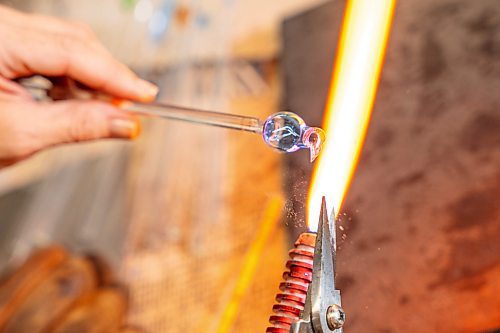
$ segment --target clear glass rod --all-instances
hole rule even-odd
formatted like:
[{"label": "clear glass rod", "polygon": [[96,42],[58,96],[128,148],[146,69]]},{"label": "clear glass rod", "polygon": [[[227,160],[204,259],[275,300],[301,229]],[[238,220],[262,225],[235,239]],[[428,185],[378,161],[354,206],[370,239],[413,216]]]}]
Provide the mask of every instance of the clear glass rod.
[{"label": "clear glass rod", "polygon": [[263,124],[258,118],[234,114],[211,111],[207,111],[198,109],[168,104],[149,103],[124,102],[120,106],[129,112],[133,112],[138,114],[175,120],[185,121],[193,123],[202,124],[257,133],[262,133]]}]

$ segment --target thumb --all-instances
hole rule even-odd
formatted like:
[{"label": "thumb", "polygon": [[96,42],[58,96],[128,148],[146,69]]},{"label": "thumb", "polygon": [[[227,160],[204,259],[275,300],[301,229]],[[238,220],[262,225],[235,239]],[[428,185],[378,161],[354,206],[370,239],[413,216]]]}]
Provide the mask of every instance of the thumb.
[{"label": "thumb", "polygon": [[104,138],[115,138],[130,139],[134,138],[139,134],[140,126],[139,119],[120,109],[108,103],[97,101],[84,101],[70,100],[37,105],[39,110],[36,110],[38,127],[38,136],[44,146],[51,146],[66,143],[86,141]]}]

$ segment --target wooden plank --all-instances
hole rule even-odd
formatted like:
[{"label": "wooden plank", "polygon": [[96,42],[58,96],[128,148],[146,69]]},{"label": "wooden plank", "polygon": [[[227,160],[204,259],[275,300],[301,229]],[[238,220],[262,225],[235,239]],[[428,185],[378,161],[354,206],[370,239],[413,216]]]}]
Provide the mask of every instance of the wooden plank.
[{"label": "wooden plank", "polygon": [[128,306],[128,299],[126,291],[122,288],[116,287],[107,287],[99,289],[88,301],[74,308],[57,326],[51,333],[99,333],[118,332],[124,321]]},{"label": "wooden plank", "polygon": [[22,266],[7,277],[0,285],[0,332],[4,328],[7,321],[18,309],[26,300],[33,290],[37,288],[54,270],[65,262],[68,258],[68,253],[62,248],[57,246],[53,246],[38,251],[28,258]]},{"label": "wooden plank", "polygon": [[69,312],[72,307],[79,303],[88,299],[97,284],[93,265],[87,260],[79,258],[72,258],[61,265],[44,280],[42,284],[38,285],[23,303],[8,320],[2,333],[17,333],[24,332],[35,333],[50,332],[48,329]]},{"label": "wooden plank", "polygon": [[143,333],[145,332],[141,329],[136,327],[123,327],[125,328],[121,328],[117,333]]}]

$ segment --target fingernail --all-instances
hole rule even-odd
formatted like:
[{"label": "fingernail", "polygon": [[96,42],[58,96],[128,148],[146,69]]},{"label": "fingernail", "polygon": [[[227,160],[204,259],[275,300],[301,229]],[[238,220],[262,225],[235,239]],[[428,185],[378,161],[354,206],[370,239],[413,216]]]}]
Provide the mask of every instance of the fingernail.
[{"label": "fingernail", "polygon": [[146,100],[144,101],[149,101],[153,100],[156,96],[159,90],[159,88],[155,85],[147,81],[140,79],[139,78],[138,84],[141,97],[141,99]]},{"label": "fingernail", "polygon": [[112,119],[110,126],[110,133],[112,137],[121,138],[133,139],[133,138],[137,137],[140,131],[140,126],[138,122],[133,120],[125,119]]}]

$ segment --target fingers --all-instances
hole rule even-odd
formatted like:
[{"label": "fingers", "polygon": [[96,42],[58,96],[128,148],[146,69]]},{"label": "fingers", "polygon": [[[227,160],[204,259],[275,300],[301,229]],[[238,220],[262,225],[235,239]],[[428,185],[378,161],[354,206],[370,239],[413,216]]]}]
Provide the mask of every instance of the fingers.
[{"label": "fingers", "polygon": [[7,99],[14,100],[22,99],[27,100],[33,100],[32,95],[22,86],[16,82],[6,79],[0,76],[0,95],[3,100]]},{"label": "fingers", "polygon": [[[99,42],[89,28],[84,25],[53,18],[37,15],[28,15],[14,12],[13,18],[24,15],[26,19],[8,19],[0,24],[0,39],[3,43],[0,47],[0,74],[9,79],[36,74],[51,76],[68,76],[90,87],[120,98],[145,101],[154,99],[158,90],[156,86],[139,78],[126,66],[114,58]],[[6,12],[4,7],[0,12],[0,16]],[[8,14],[13,10],[7,10]]]},{"label": "fingers", "polygon": [[105,138],[133,139],[139,134],[140,124],[137,118],[107,103],[96,101],[81,101],[72,100],[50,103],[21,102],[11,103],[4,103],[0,107],[0,165],[8,165],[30,156],[36,152],[45,148],[65,143],[79,142]]},{"label": "fingers", "polygon": [[36,30],[43,30],[48,32],[59,33],[66,31],[71,34],[78,34],[82,36],[89,36],[93,33],[91,29],[84,24],[61,19],[56,17],[41,15],[35,13],[31,14],[24,13],[5,6],[0,6],[0,16],[3,21],[22,28],[26,28]]},{"label": "fingers", "polygon": [[35,40],[31,40],[32,36],[27,36],[26,46],[31,44],[32,51],[27,52],[26,48],[22,47],[17,49],[17,56],[23,62],[18,71],[25,75],[37,73],[50,76],[68,76],[90,87],[120,98],[148,101],[154,99],[158,89],[150,83],[139,78],[125,66],[106,53],[100,51],[92,46],[91,42],[83,38],[66,35],[54,35],[44,34],[39,36]]},{"label": "fingers", "polygon": [[44,118],[38,128],[38,134],[43,141],[45,146],[49,146],[67,143],[86,141],[105,138],[111,138],[134,139],[139,133],[140,127],[139,120],[135,117],[119,109],[108,103],[96,101],[81,101],[71,100],[37,105],[35,112],[39,114]]}]

